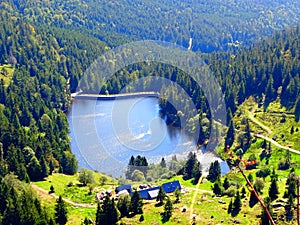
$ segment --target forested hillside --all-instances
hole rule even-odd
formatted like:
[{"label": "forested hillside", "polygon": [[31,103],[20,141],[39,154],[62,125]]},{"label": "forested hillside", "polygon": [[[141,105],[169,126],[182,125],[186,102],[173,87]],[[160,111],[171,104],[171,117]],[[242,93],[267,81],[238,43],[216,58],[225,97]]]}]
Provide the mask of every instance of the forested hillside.
[{"label": "forested hillside", "polygon": [[[56,166],[66,173],[74,173],[76,166],[71,169],[76,159],[69,153],[68,128],[64,112],[69,108],[69,93],[76,90],[80,77],[92,61],[103,52],[105,45],[100,41],[88,35],[62,28],[52,28],[46,25],[33,25],[28,22],[23,22],[15,16],[16,12],[9,11],[9,13],[2,12],[1,37],[1,65],[2,83],[0,87],[2,123],[1,141],[5,152],[4,157],[8,164],[8,170],[16,171],[23,180],[28,174],[31,179],[39,179],[51,172]],[[281,103],[297,115],[299,107],[295,107],[299,93],[299,26],[283,32],[279,32],[272,38],[252,47],[243,49],[237,52],[219,53],[204,57],[214,73],[218,77],[223,89],[227,106],[229,118],[244,99],[252,95],[257,96],[266,105],[280,96]],[[149,74],[163,74],[167,78],[177,82],[191,95],[199,110],[199,118],[202,129],[199,142],[202,143],[209,136],[210,114],[201,90],[194,88],[195,84],[182,73],[175,68],[157,64],[151,65],[142,64],[126,68],[121,71],[106,84],[109,93],[116,93],[134,79]],[[168,115],[168,123],[178,124],[178,119],[177,111],[166,102],[161,102],[162,112]],[[36,164],[37,169],[44,172],[35,177]],[[11,69],[15,75],[10,76]],[[2,7],[9,7],[3,3]],[[177,98],[174,92],[172,97]],[[186,115],[188,122],[190,118]]]},{"label": "forested hillside", "polygon": [[10,171],[14,172],[20,180],[38,180],[51,174],[55,168],[67,174],[73,174],[77,172],[77,162],[74,155],[70,152],[69,139],[68,135],[69,131],[66,113],[70,104],[70,90],[75,89],[77,85],[77,79],[93,59],[104,51],[105,45],[96,39],[71,31],[35,26],[20,19],[2,10],[0,14],[1,19],[0,30],[0,56],[0,76],[1,80],[0,91],[0,139],[3,163],[1,165],[1,176],[5,175]]},{"label": "forested hillside", "polygon": [[125,0],[114,1],[108,0],[89,0],[81,1],[75,0],[65,1],[61,0],[53,1],[38,1],[34,0],[30,1],[22,0],[18,1],[6,0],[1,3],[0,7],[20,12],[24,15],[24,19],[40,23],[62,27],[86,29],[91,33],[114,46],[129,39],[150,39],[167,41],[188,47],[190,38],[193,38],[193,50],[205,52],[209,52],[217,50],[225,50],[233,46],[246,45],[263,39],[266,35],[270,35],[276,30],[280,30],[287,26],[292,25],[300,21],[299,13],[300,7],[299,1],[287,0],[288,1],[275,0],[259,1],[261,0],[241,1],[222,0],[212,1],[207,1],[203,0],[199,1],[187,0],[183,1],[177,0],[173,1],[165,0],[141,0],[137,1]]},{"label": "forested hillside", "polygon": [[[27,183],[41,180],[55,172],[74,175],[78,169],[77,161],[70,148],[69,127],[67,115],[71,102],[71,93],[76,91],[80,80],[86,70],[95,59],[110,48],[132,40],[151,39],[173,42],[188,47],[191,37],[193,41],[192,50],[201,51],[197,53],[210,68],[222,87],[227,108],[228,132],[234,132],[234,127],[231,119],[239,106],[251,95],[265,110],[276,98],[285,107],[284,112],[288,114],[290,120],[300,121],[300,29],[299,20],[300,2],[292,0],[240,1],[235,0],[195,1],[144,0],[132,1],[128,0],[110,1],[89,0],[49,1],[4,0],[0,2],[0,224],[55,224],[51,215],[45,210]],[[181,113],[165,99],[160,99],[161,112],[169,125],[180,126],[181,119],[186,119],[186,131],[193,135],[196,123],[200,123],[200,130],[197,139],[199,144],[207,143],[213,125],[209,105],[204,93],[192,78],[177,68],[156,62],[141,62],[122,69],[113,76],[101,87],[100,93],[118,93],[125,87],[129,89],[132,82],[148,76],[165,78],[181,86],[192,99],[197,109],[197,117],[190,111],[187,105]],[[178,93],[171,88],[168,94],[172,99],[185,102]],[[248,138],[247,147],[251,145],[251,129],[249,123],[245,121]],[[87,82],[87,87],[94,85],[98,87],[101,81],[92,79]],[[148,82],[143,82],[144,89],[148,91]],[[294,133],[294,126],[289,132]],[[289,25],[289,29],[281,30]],[[231,146],[234,141],[234,136],[231,141]],[[197,173],[200,167],[197,163]],[[70,188],[75,184],[69,183]]]},{"label": "forested hillside", "polygon": [[219,78],[222,84],[222,88],[227,98],[227,106],[233,114],[237,108],[248,96],[254,96],[263,103],[266,108],[270,102],[274,101],[278,96],[283,106],[295,113],[297,119],[299,119],[300,79],[300,24],[296,27],[277,33],[271,38],[266,40],[261,43],[237,52],[236,54],[229,52],[225,54],[214,54],[208,57],[208,61],[214,74]]},{"label": "forested hillside", "polygon": [[[212,72],[218,79],[223,91],[228,114],[227,119],[229,121],[239,105],[248,97],[253,96],[267,108],[268,104],[278,98],[283,106],[287,107],[287,109],[299,119],[300,108],[299,93],[300,79],[299,74],[300,68],[299,53],[300,39],[300,25],[277,33],[271,38],[267,39],[262,42],[240,50],[236,52],[230,51],[224,53],[202,54],[203,60],[209,65]],[[187,127],[189,132],[193,133],[194,123],[199,122],[201,127],[198,142],[202,143],[210,136],[211,117],[211,113],[203,92],[193,80],[182,71],[169,65],[154,63],[141,63],[126,67],[120,71],[107,82],[100,91],[103,95],[107,90],[110,93],[118,93],[125,87],[130,91],[130,83],[149,75],[158,77],[162,77],[177,83],[190,95],[195,105],[199,111],[197,118],[190,118],[193,113],[185,109],[176,109],[166,101],[161,99],[160,104],[162,113],[167,115],[167,124],[180,125],[180,119],[178,114],[178,110],[182,110],[185,114],[182,119],[186,120]],[[177,91],[174,92],[170,91],[169,96],[174,101],[181,101]],[[148,90],[148,83],[144,81],[144,87],[138,86],[143,90]],[[93,90],[86,81],[87,85],[85,91]],[[101,86],[101,81],[98,80],[97,88]],[[97,80],[89,84],[97,83]]]}]

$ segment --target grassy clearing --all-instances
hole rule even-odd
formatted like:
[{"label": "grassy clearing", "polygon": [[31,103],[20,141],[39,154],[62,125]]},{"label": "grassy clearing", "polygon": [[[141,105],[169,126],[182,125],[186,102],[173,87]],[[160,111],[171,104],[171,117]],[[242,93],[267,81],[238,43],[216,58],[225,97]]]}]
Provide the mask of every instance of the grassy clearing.
[{"label": "grassy clearing", "polygon": [[68,221],[67,225],[81,225],[85,218],[92,219],[90,220],[95,221],[96,209],[90,208],[81,208],[71,207],[71,205],[68,209]]},{"label": "grassy clearing", "polygon": [[14,67],[10,65],[6,64],[8,65],[0,65],[0,81],[2,78],[4,82],[4,86],[7,87],[9,84],[13,76],[14,71]]},{"label": "grassy clearing", "polygon": [[99,182],[100,176],[104,176],[97,173],[94,173],[95,178],[96,182],[93,186],[93,191],[90,193],[89,185],[84,187],[79,183],[78,178],[78,174],[76,175],[70,176],[62,174],[54,174],[50,176],[44,181],[34,182],[37,186],[46,190],[50,192],[50,187],[53,186],[56,195],[60,195],[64,198],[71,200],[77,203],[82,203],[95,204],[95,195],[98,191],[110,189],[113,190],[117,183],[114,183],[112,178],[107,177],[106,185],[100,186]]},{"label": "grassy clearing", "polygon": [[[234,121],[238,128],[243,126],[241,123],[243,117],[249,116],[250,113],[258,123],[258,124],[255,123],[250,120],[250,125],[251,129],[257,133],[261,133],[275,140],[280,144],[300,151],[300,122],[295,122],[293,113],[285,108],[281,106],[279,100],[273,102],[272,101],[264,113],[263,107],[259,108],[257,103],[252,98],[248,98],[240,107],[236,114]],[[271,133],[265,131],[270,129]],[[293,126],[294,132],[291,132]],[[263,126],[258,126],[261,124]],[[254,111],[251,113],[249,112]]]}]

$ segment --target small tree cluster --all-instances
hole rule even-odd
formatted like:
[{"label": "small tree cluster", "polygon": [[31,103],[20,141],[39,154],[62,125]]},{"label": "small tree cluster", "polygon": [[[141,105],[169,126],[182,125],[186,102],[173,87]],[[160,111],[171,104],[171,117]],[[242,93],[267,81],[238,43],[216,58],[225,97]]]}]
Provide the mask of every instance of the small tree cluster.
[{"label": "small tree cluster", "polygon": [[193,182],[194,184],[198,183],[198,181],[202,174],[200,162],[198,161],[195,153],[190,152],[188,156],[188,160],[187,160],[185,165],[183,169],[183,178],[186,180],[193,178]]},{"label": "small tree cluster", "polygon": [[96,215],[96,225],[109,225],[107,224],[113,225],[117,224],[117,223],[119,219],[119,212],[117,209],[113,199],[110,199],[109,195],[104,198],[103,204],[100,207],[100,204],[98,204]]},{"label": "small tree cluster", "polygon": [[171,218],[173,211],[173,205],[169,197],[168,197],[164,207],[164,211],[161,215],[162,217],[162,222],[164,223],[168,221],[169,221],[170,217]]},{"label": "small tree cluster", "polygon": [[[145,176],[146,178],[148,167],[148,163],[146,158],[139,155],[137,157],[131,156],[130,160],[129,161],[127,169],[125,175],[127,179],[132,179],[133,173],[134,171],[139,171],[142,172],[144,178]],[[136,173],[138,172],[135,172]]]},{"label": "small tree cluster", "polygon": [[85,185],[89,184],[95,183],[95,180],[93,171],[89,170],[85,168],[84,168],[79,172],[79,176],[78,179],[80,183],[82,183],[83,186],[87,186]]},{"label": "small tree cluster", "polygon": [[207,179],[211,181],[211,182],[215,182],[216,180],[220,178],[221,173],[221,169],[219,161],[216,160],[215,162],[211,163],[209,170],[209,175],[208,173]]}]

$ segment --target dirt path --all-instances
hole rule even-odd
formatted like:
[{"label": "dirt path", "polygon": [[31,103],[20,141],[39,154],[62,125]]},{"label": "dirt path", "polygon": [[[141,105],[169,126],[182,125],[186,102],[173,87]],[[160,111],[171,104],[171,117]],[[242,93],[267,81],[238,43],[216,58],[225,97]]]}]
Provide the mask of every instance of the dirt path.
[{"label": "dirt path", "polygon": [[192,200],[190,207],[190,218],[192,221],[193,217],[194,207],[196,200],[197,195],[199,190],[199,187],[202,181],[203,177],[203,175],[200,176],[202,177],[200,177],[196,187],[195,190]]},{"label": "dirt path", "polygon": [[[280,144],[271,138],[268,137],[261,134],[253,133],[251,134],[256,137],[261,138],[272,143],[274,145],[278,147],[289,151],[298,154],[300,154],[300,151],[299,151],[295,149],[289,148],[291,147],[284,146]],[[246,113],[249,119],[254,123],[259,126],[263,129],[267,131],[269,135],[272,134],[272,130],[267,126],[263,124],[254,117],[254,111],[256,110],[257,106],[253,108],[252,109],[250,112]]]},{"label": "dirt path", "polygon": [[[300,151],[297,150],[286,146],[284,146],[280,144],[271,138],[268,137],[261,134],[256,134],[258,133],[251,132],[251,136],[252,135],[255,137],[263,139],[270,142],[274,145],[278,147],[289,151],[297,154],[300,154]],[[226,126],[217,121],[215,121],[213,122],[219,125],[224,126]],[[238,129],[235,129],[236,132],[245,132]],[[271,131],[271,134],[272,132],[269,127],[268,129]],[[263,125],[266,127],[268,126]],[[258,122],[257,125],[259,125]]]},{"label": "dirt path", "polygon": [[296,150],[286,146],[284,146],[280,144],[274,140],[270,138],[260,134],[257,134],[253,133],[253,136],[264,139],[265,140],[270,142],[274,145],[278,147],[289,151],[297,154],[300,154],[300,151]]},{"label": "dirt path", "polygon": [[[55,194],[56,193],[49,194],[49,192],[48,191],[44,189],[39,187],[33,183],[30,183],[30,186],[36,191],[38,195],[43,197],[48,198],[58,199],[60,197]],[[87,208],[96,208],[96,205],[81,203],[77,203],[68,199],[64,198],[63,197],[64,202],[65,202],[71,205],[76,207]]]},{"label": "dirt path", "polygon": [[254,123],[260,127],[264,130],[268,132],[269,135],[272,134],[272,130],[267,126],[262,123],[255,118],[254,115],[255,108],[253,108],[250,112],[246,113],[248,118]]}]

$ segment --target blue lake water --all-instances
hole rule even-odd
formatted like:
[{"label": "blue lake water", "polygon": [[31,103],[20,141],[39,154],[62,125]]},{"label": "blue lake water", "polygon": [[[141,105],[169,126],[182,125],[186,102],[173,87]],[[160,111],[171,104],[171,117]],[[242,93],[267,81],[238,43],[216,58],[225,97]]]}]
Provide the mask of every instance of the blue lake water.
[{"label": "blue lake water", "polygon": [[[213,154],[202,154],[202,152],[197,150],[195,142],[184,132],[179,129],[167,126],[164,121],[159,115],[159,106],[157,98],[148,97],[117,100],[75,100],[72,105],[68,118],[70,126],[71,150],[76,155],[80,167],[84,167],[115,176],[123,176],[130,157],[140,155],[145,156],[149,162],[158,163],[162,157],[168,158],[175,154],[177,158],[184,157],[191,151],[197,151],[198,157],[202,164],[207,164],[211,161],[217,159]],[[228,172],[228,167],[223,161],[222,166],[222,173]]]}]

